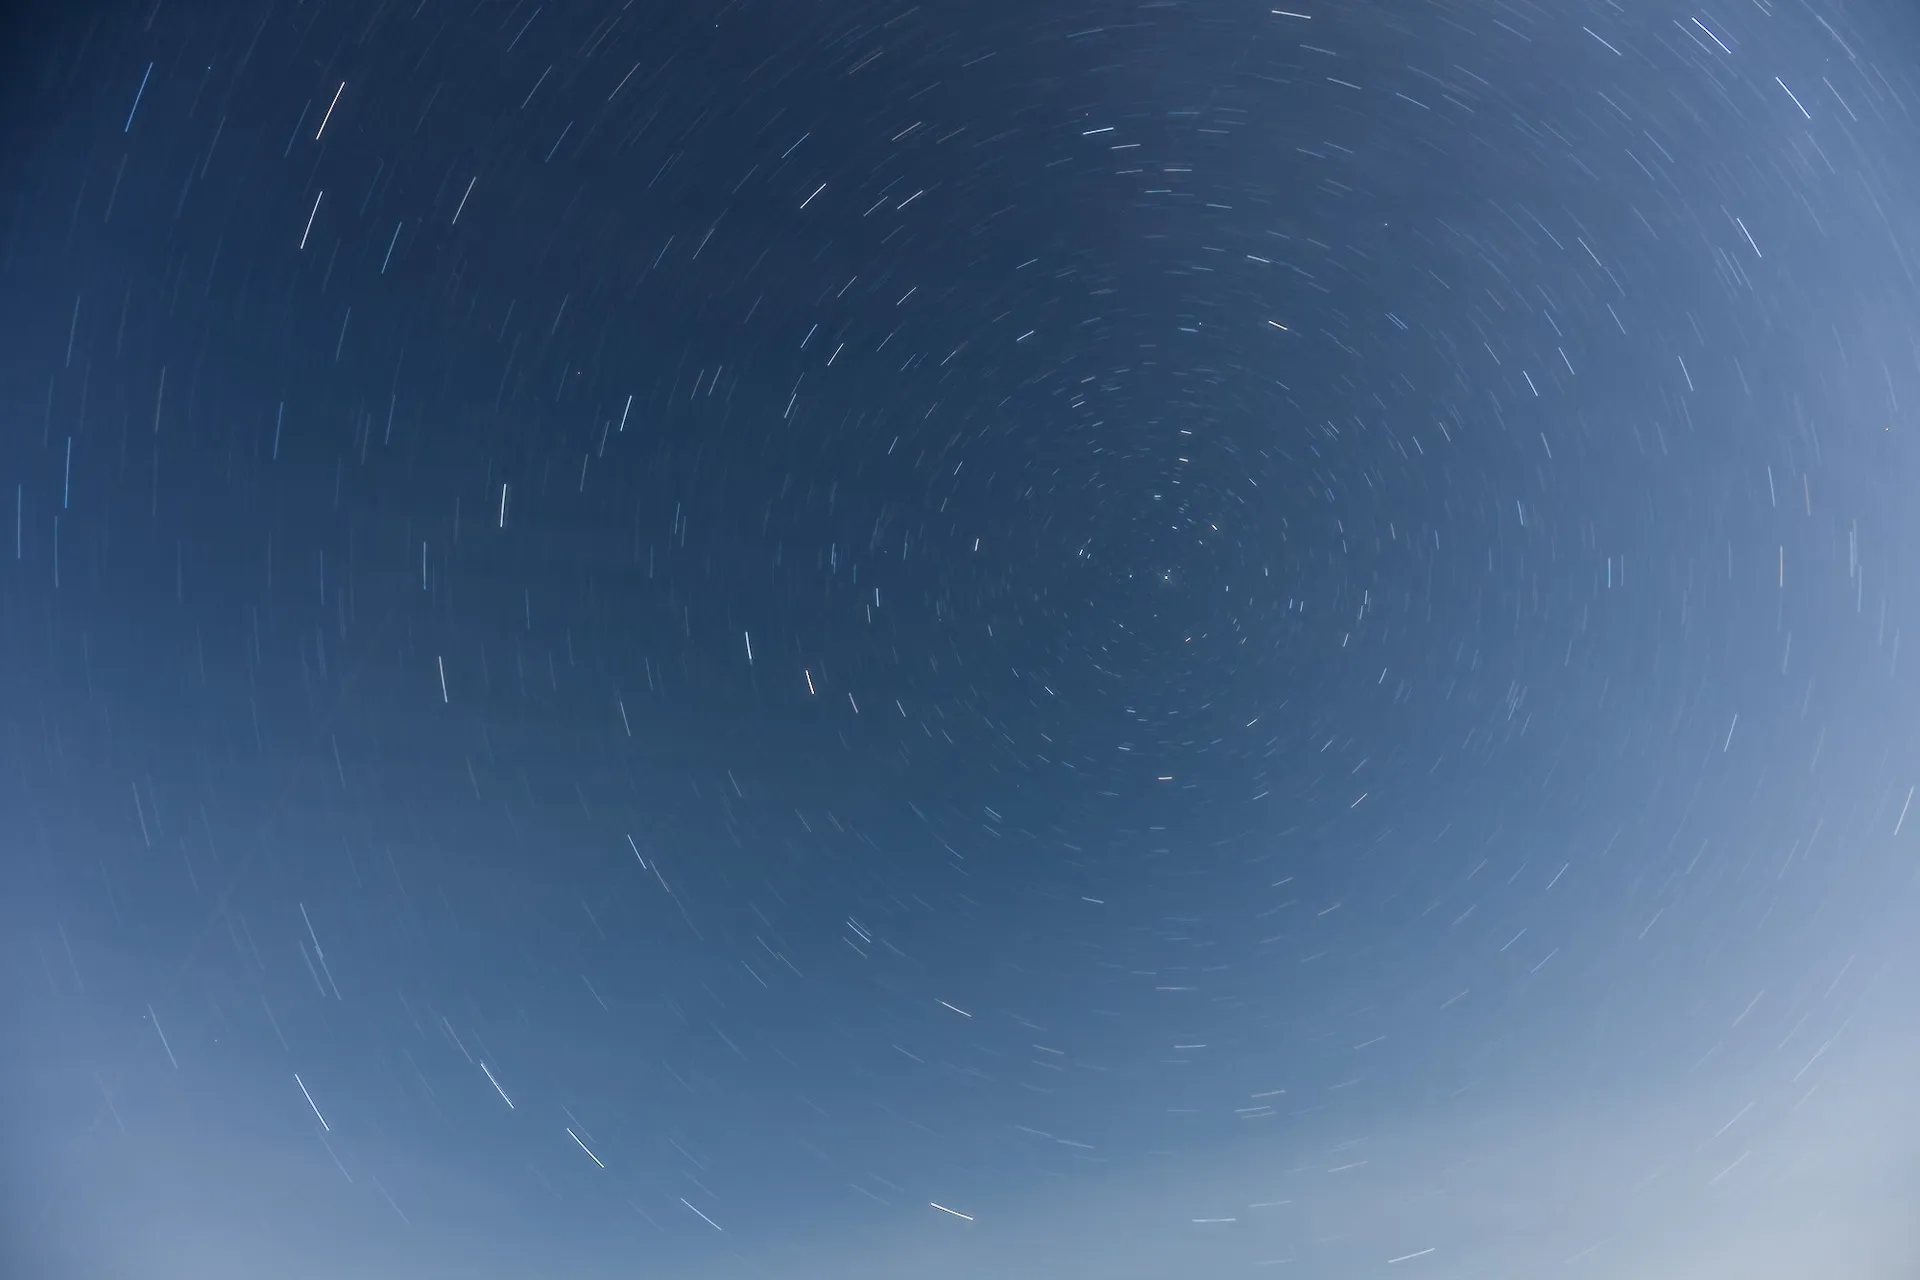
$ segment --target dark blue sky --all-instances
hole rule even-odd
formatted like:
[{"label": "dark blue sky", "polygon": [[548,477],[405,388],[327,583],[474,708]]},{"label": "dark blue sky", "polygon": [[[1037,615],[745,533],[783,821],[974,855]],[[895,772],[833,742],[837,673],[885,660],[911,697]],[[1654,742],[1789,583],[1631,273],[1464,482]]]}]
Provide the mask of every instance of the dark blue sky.
[{"label": "dark blue sky", "polygon": [[0,1263],[21,1277],[957,1277],[1912,1275],[1920,1113],[1911,1099],[1920,687],[1901,655],[1919,539],[1916,17],[1899,3],[1543,4],[487,4],[51,5],[10,20],[0,114],[0,479],[14,534],[0,561],[0,925],[9,1003]]}]

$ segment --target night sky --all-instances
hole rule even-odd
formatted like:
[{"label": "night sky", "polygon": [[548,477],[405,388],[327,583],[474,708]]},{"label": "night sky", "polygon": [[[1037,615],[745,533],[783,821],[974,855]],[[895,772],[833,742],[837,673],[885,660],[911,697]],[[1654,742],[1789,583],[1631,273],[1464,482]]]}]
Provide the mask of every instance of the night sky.
[{"label": "night sky", "polygon": [[0,946],[0,1273],[25,1280],[1169,1277],[1907,1278],[1920,1273],[1920,669],[1901,637],[1920,622],[1920,15],[1903,0],[1286,0],[1093,0],[174,3],[15,6],[0,39]]}]

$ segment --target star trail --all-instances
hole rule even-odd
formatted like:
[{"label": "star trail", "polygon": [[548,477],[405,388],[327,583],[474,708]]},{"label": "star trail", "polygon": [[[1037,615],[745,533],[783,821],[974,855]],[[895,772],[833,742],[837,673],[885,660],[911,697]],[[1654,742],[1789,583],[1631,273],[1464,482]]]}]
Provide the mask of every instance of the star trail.
[{"label": "star trail", "polygon": [[26,1280],[1047,1277],[1906,1277],[1920,1267],[1916,1001],[1920,685],[1901,640],[1920,607],[1920,218],[1920,14],[1893,0],[1457,0],[892,2],[248,3],[29,5],[0,25],[0,480],[14,535],[0,555],[0,940],[7,993],[0,1271]]}]

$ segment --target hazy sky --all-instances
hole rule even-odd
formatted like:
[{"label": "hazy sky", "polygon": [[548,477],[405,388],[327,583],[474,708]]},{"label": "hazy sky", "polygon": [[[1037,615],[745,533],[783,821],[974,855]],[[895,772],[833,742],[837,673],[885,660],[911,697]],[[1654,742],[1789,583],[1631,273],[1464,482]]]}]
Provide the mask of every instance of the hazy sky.
[{"label": "hazy sky", "polygon": [[49,6],[0,30],[0,495],[14,518],[0,566],[0,944],[11,1032],[0,1054],[0,1271],[51,1278],[960,1277],[1907,1277],[1917,1265],[1918,685],[1900,650],[1917,605],[1916,14],[1888,3],[1582,4],[484,4]]}]

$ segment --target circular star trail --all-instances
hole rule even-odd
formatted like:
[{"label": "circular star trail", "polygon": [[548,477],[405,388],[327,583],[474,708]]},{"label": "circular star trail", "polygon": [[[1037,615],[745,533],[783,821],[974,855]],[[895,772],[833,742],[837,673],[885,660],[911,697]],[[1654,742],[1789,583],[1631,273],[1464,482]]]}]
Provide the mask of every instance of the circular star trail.
[{"label": "circular star trail", "polygon": [[47,7],[9,19],[0,107],[0,489],[13,535],[0,554],[0,823],[10,1027],[0,1234],[21,1277],[735,1277],[1903,1275],[1915,1255],[1911,1015],[1920,746],[1912,734],[1917,346],[1914,15],[1890,3],[1110,3],[342,4]]}]

